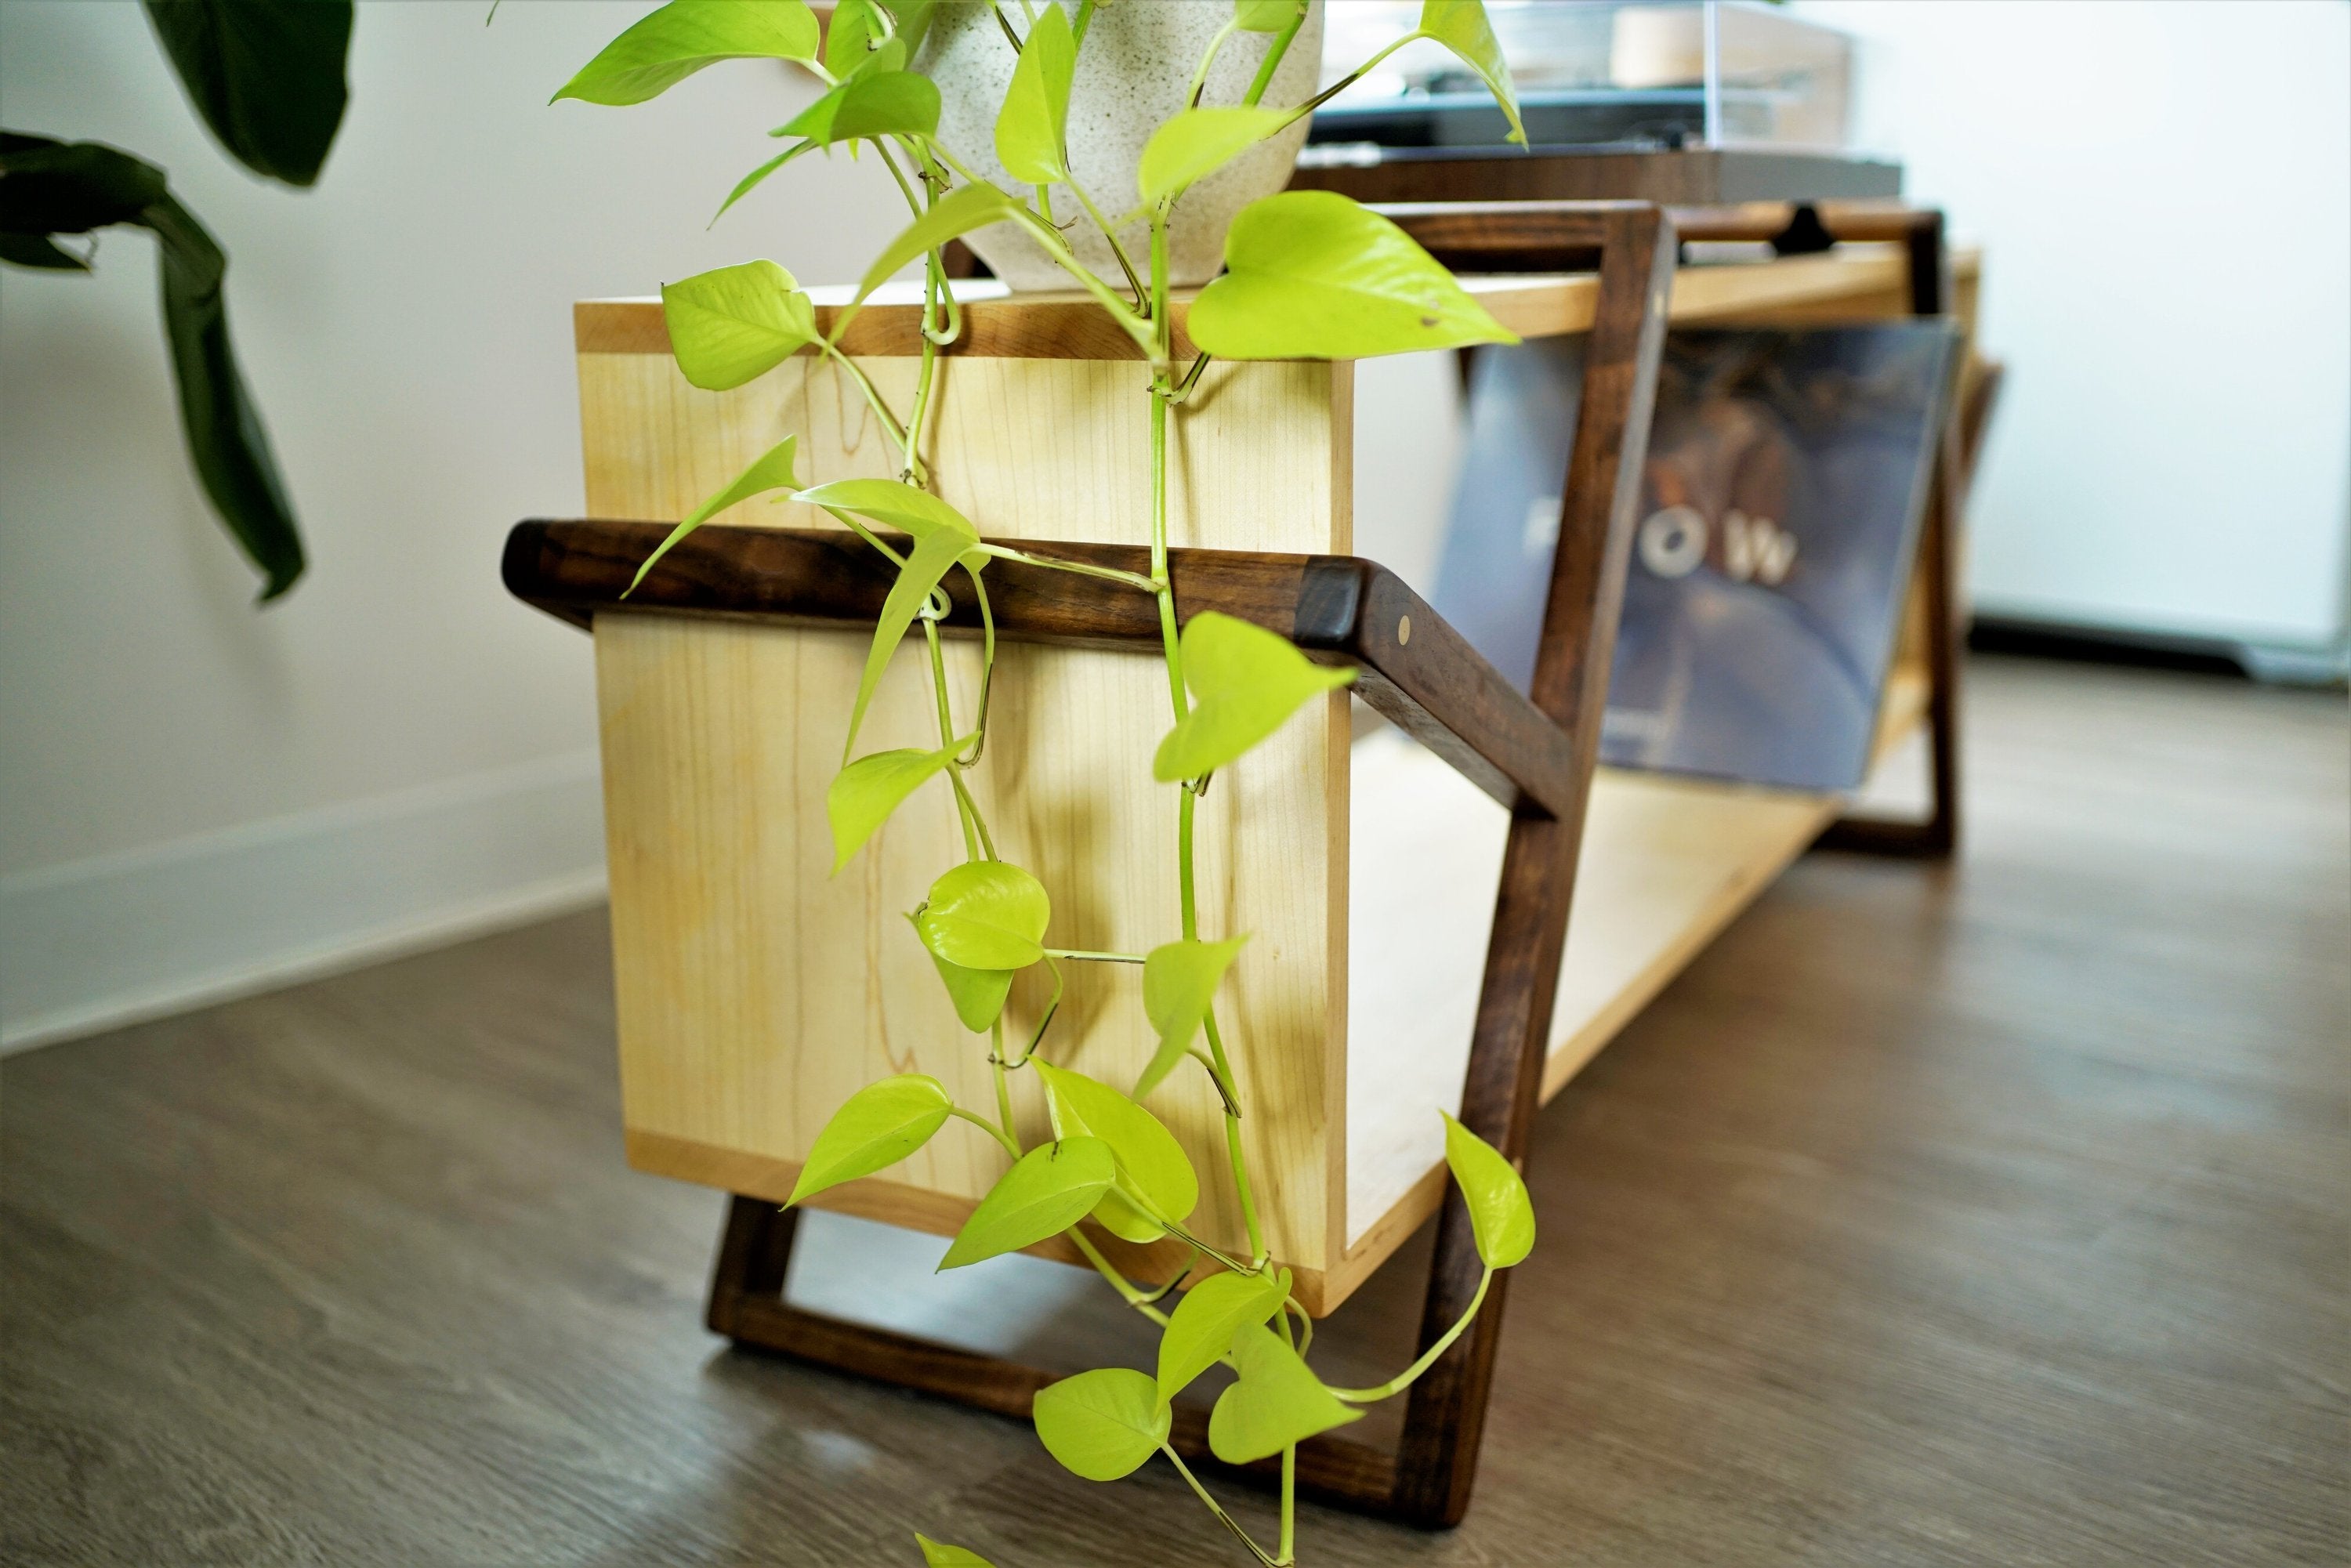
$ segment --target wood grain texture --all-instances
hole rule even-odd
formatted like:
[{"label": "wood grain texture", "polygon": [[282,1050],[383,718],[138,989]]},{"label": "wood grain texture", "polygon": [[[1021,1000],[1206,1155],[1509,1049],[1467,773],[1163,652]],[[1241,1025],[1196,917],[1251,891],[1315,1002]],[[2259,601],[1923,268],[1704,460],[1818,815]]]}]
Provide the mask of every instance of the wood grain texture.
[{"label": "wood grain texture", "polygon": [[[1478,1505],[1460,1530],[1435,1537],[1308,1506],[1300,1536],[1312,1568],[1909,1564],[1936,1568],[2265,1568],[2339,1563],[2351,1525],[2351,1123],[2341,1050],[2351,1030],[2351,716],[2341,699],[2199,676],[1980,657],[1970,662],[1970,846],[1948,870],[1815,854],[1776,881],[1541,1115],[1527,1167],[1541,1232],[1514,1289]],[[0,1561],[32,1568],[657,1564],[671,1568],[874,1568],[913,1563],[911,1531],[962,1542],[1008,1568],[1089,1568],[1132,1558],[1207,1568],[1233,1562],[1229,1542],[1163,1461],[1111,1488],[1064,1475],[1020,1424],[764,1355],[726,1352],[698,1320],[722,1195],[630,1172],[620,1161],[609,934],[590,914],[0,1061]],[[1148,1329],[1076,1271],[1008,1259],[978,1282],[959,1338],[1050,1371],[1152,1363]],[[1316,1363],[1334,1382],[1376,1383],[1410,1355],[1426,1234],[1317,1330]],[[935,1281],[888,1228],[809,1216],[792,1298],[896,1300]],[[1242,1521],[1271,1539],[1269,1499],[1210,1479]]]},{"label": "wood grain texture", "polygon": [[[626,1122],[637,1160],[691,1146],[765,1161],[758,1192],[783,1185],[833,1109],[865,1083],[895,1071],[935,1072],[970,1107],[994,1103],[985,1041],[964,1032],[904,915],[964,851],[944,783],[917,795],[851,866],[833,878],[824,792],[838,767],[867,633],[621,612],[598,617],[596,638]],[[1345,697],[1312,705],[1203,800],[1197,836],[1205,931],[1254,934],[1228,998],[1228,1041],[1252,1110],[1244,1132],[1270,1247],[1310,1279],[1335,1254],[1341,1155],[1322,1134],[1340,1116],[1345,999],[1333,992],[1332,911],[1344,902]],[[1176,934],[1175,788],[1152,782],[1147,759],[1169,724],[1164,670],[1149,654],[1008,644],[999,651],[987,760],[967,777],[1004,856],[1039,874],[1058,901],[1048,941],[1062,948],[1136,953]],[[1000,538],[1148,542],[1147,409],[1139,366],[1108,361],[973,359],[942,364],[934,447],[937,491]],[[891,458],[845,378],[826,363],[799,359],[728,394],[696,392],[659,355],[597,352],[580,357],[590,507],[605,517],[674,519],[788,432],[799,435],[803,482],[887,472]],[[1217,366],[1177,421],[1171,454],[1171,536],[1179,544],[1317,555],[1346,550],[1352,417],[1348,366]],[[1076,966],[1055,1030],[1054,1060],[1112,1083],[1131,1083],[1154,1046],[1132,966]],[[832,1198],[871,1213],[879,1195],[913,1188],[905,1222],[946,1230],[987,1191],[1005,1157],[975,1129],[956,1124],[879,1186]],[[898,652],[857,743],[861,752],[938,744],[918,636]],[[1221,1113],[1204,1075],[1182,1073],[1153,1103],[1204,1170],[1224,1166]],[[1245,1247],[1229,1184],[1208,1182],[1196,1226],[1213,1242]],[[812,507],[753,500],[726,515],[736,523],[838,528]],[[960,642],[946,653],[960,722],[977,711],[977,650]],[[1018,987],[1007,1027],[1025,1033],[1047,999],[1041,971]],[[902,407],[914,364],[881,357],[862,363]],[[1016,1106],[1032,1140],[1044,1125],[1031,1074],[1016,1074]]]}]

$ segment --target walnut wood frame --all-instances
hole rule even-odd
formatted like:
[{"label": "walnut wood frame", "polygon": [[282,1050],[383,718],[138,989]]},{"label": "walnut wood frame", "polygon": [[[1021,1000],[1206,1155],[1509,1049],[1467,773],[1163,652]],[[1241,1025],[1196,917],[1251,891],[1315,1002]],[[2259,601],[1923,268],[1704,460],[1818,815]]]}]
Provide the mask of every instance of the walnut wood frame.
[{"label": "walnut wood frame", "polygon": [[[1461,1121],[1519,1162],[1536,1113],[1646,449],[1677,246],[1671,218],[1650,203],[1543,203],[1479,208],[1399,209],[1390,214],[1445,260],[1486,271],[1597,267],[1599,288],[1534,680],[1523,696],[1394,574],[1364,559],[1173,549],[1169,571],[1179,620],[1214,608],[1282,632],[1322,662],[1354,665],[1362,695],[1512,811],[1460,1112]],[[1053,1374],[794,1309],[781,1296],[798,1217],[741,1195],[733,1198],[713,1277],[706,1318],[713,1331],[744,1343],[1024,1418]],[[1471,1495],[1507,1293],[1508,1273],[1496,1278],[1477,1323],[1411,1389],[1398,1452],[1325,1436],[1297,1450],[1298,1488],[1314,1500],[1435,1529],[1459,1522]],[[741,616],[804,623],[871,622],[890,582],[866,549],[842,533],[711,527],[683,540],[630,598],[625,612]],[[516,596],[583,626],[616,609],[631,577],[667,525],[591,521],[520,523],[507,539],[504,578]],[[1040,641],[1155,647],[1161,632],[1147,599],[1124,585],[999,560],[988,573],[998,635]],[[1462,1198],[1452,1191],[1440,1216],[1419,1343],[1432,1344],[1465,1311],[1483,1272]],[[1144,570],[1139,549],[1024,542],[1025,549]],[[1205,1418],[1179,1407],[1173,1439],[1181,1453],[1208,1458]],[[975,631],[977,607],[956,597],[947,629]],[[1269,1481],[1280,1473],[1271,1461],[1247,1470]]]}]

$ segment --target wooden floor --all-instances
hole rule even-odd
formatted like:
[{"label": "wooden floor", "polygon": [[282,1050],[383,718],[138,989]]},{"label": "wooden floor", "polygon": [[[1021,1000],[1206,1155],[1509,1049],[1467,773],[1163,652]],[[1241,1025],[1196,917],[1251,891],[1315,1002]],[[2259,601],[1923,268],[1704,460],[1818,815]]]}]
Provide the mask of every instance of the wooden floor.
[{"label": "wooden floor", "polygon": [[[1543,1238],[1516,1282],[1479,1497],[1460,1531],[1431,1537],[1308,1509],[1301,1531],[1309,1564],[2211,1564],[2351,1560],[2351,1140],[2345,1067],[2351,1016],[2351,735],[2344,701],[2194,676],[1979,659],[1973,672],[1970,846],[1952,870],[1818,854],[1802,862],[1545,1112],[1531,1171]],[[697,1319],[721,1199],[622,1169],[601,916],[585,916],[14,1060],[1,1069],[0,1563],[130,1564],[905,1564],[914,1526],[979,1548],[1003,1565],[1229,1563],[1230,1547],[1163,1464],[1108,1489],[1062,1475],[1022,1426],[718,1347]],[[1138,1354],[1126,1322],[1055,1266],[1012,1260],[1001,1281],[1034,1317],[990,1328],[956,1298],[925,1310],[1037,1354]],[[1410,1333],[1409,1251],[1332,1322],[1332,1376],[1386,1361]],[[833,1300],[857,1268],[916,1276],[896,1241],[839,1221],[794,1291]],[[1261,1499],[1226,1488],[1250,1523],[1270,1518]]]}]

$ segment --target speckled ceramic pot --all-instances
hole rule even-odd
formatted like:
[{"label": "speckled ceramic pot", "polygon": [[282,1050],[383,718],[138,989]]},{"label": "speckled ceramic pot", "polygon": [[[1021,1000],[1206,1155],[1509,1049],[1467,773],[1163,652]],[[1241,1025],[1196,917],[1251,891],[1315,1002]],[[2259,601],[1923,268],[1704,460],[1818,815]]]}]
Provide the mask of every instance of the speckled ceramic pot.
[{"label": "speckled ceramic pot", "polygon": [[[1192,74],[1215,35],[1232,16],[1231,0],[1120,0],[1098,7],[1078,56],[1068,126],[1068,150],[1073,172],[1106,214],[1123,214],[1138,204],[1137,164],[1151,131],[1180,108]],[[994,126],[1018,57],[985,5],[942,4],[914,66],[938,85],[943,99],[938,136],[975,172],[1018,191],[994,155]],[[1225,233],[1240,207],[1286,186],[1307,130],[1304,120],[1192,187],[1177,204],[1170,225],[1170,276],[1177,286],[1203,284],[1219,268]],[[1014,289],[1067,289],[1072,282],[1029,237],[1008,223],[967,236],[974,251]],[[1322,0],[1316,0],[1261,100],[1273,108],[1302,102],[1317,89],[1323,25]],[[1226,42],[1207,77],[1203,104],[1238,105],[1271,45],[1270,35],[1237,32]],[[1117,278],[1117,263],[1101,235],[1081,216],[1067,230],[1074,254],[1104,278]],[[1139,221],[1120,235],[1139,265],[1148,247],[1147,227]],[[1060,0],[1074,18],[1075,0]]]}]

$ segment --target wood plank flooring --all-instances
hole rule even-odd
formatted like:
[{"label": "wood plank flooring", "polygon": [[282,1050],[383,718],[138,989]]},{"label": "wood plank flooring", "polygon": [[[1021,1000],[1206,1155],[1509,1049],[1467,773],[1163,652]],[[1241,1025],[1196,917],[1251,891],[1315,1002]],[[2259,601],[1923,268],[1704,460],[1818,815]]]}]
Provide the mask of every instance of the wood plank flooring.
[{"label": "wood plank flooring", "polygon": [[[2201,677],[1979,658],[1970,709],[1971,843],[1952,869],[1815,854],[1740,920],[1544,1113],[1531,1171],[1543,1237],[1514,1289],[1483,1479],[1468,1524],[1433,1537],[1307,1508],[1300,1534],[1308,1564],[2236,1564],[2351,1560],[2351,727],[2343,700]],[[721,1347],[698,1324],[722,1199],[622,1167],[603,920],[591,915],[8,1061],[0,1070],[0,1557],[8,1564],[910,1564],[912,1528],[968,1543],[1006,1567],[1232,1562],[1230,1545],[1163,1464],[1116,1488],[1062,1475],[1021,1426]],[[989,1322],[899,1237],[837,1221],[793,1290],[824,1301],[868,1289],[977,1340],[1076,1364],[1148,1347],[1075,1273],[1020,1260],[995,1281],[1028,1316]],[[1409,1249],[1328,1326],[1330,1376],[1368,1382],[1402,1352],[1417,1303]],[[1235,1511],[1271,1532],[1264,1499],[1227,1486]]]}]

